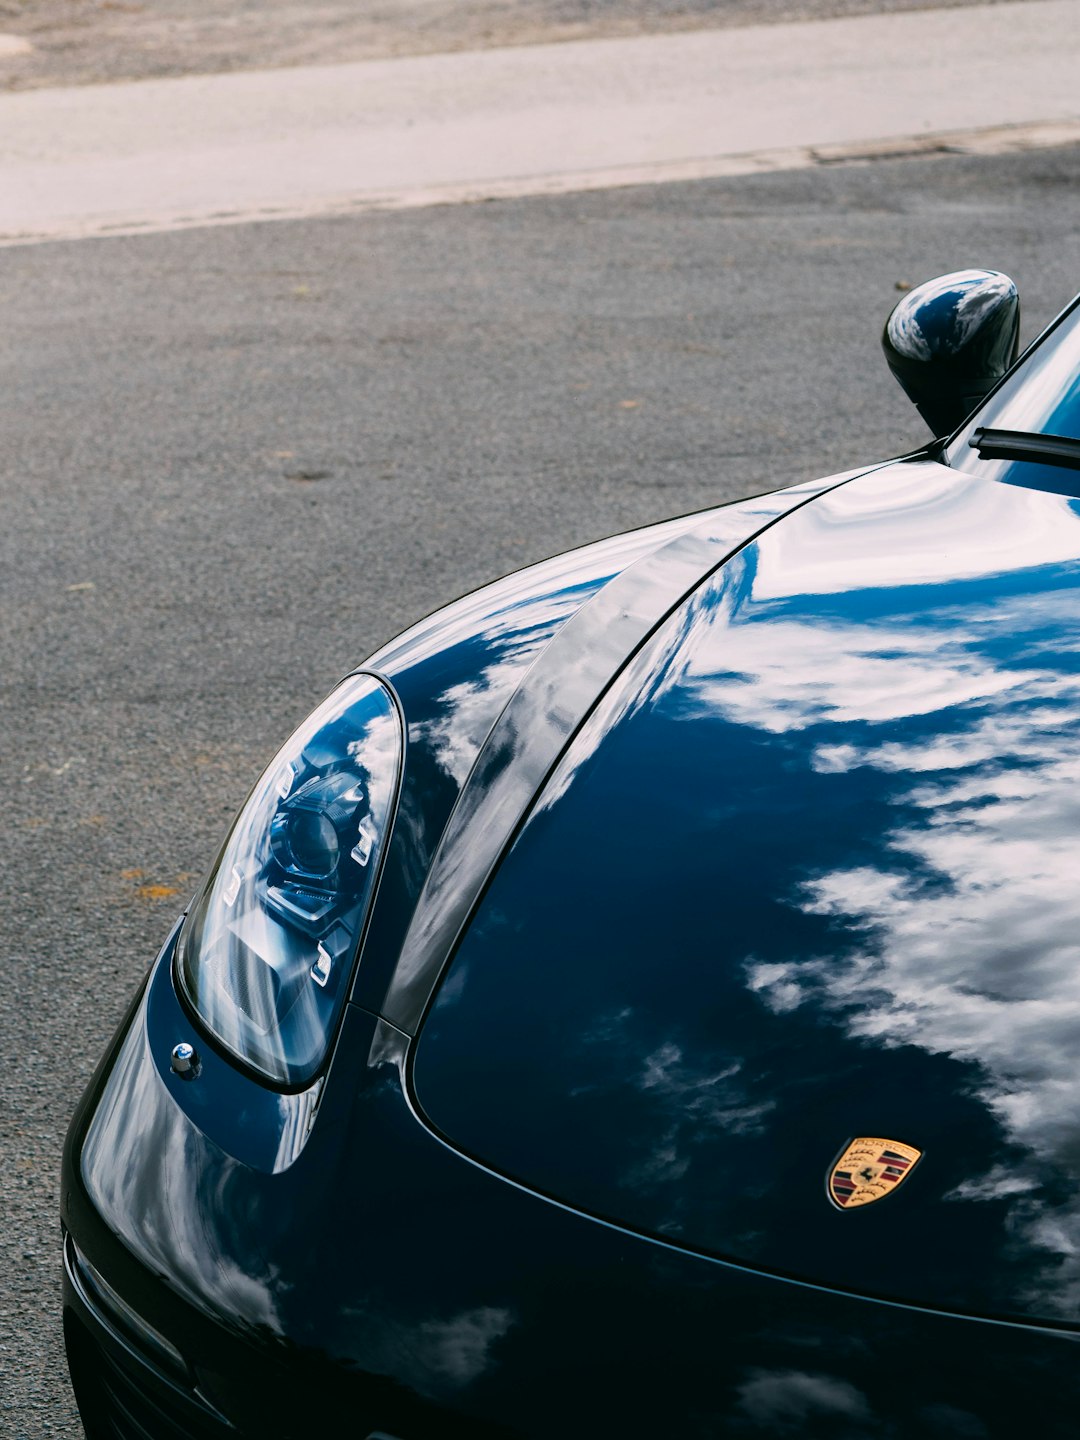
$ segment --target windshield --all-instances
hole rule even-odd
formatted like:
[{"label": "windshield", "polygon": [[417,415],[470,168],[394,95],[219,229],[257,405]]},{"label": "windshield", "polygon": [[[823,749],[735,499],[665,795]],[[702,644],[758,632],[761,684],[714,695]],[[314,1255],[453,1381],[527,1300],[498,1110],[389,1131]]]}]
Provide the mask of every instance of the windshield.
[{"label": "windshield", "polygon": [[1060,436],[1080,440],[1080,307],[1074,304],[1065,317],[1055,326],[1001,387],[976,413],[948,448],[947,455],[950,464],[962,464],[970,451],[970,442],[977,427]]}]

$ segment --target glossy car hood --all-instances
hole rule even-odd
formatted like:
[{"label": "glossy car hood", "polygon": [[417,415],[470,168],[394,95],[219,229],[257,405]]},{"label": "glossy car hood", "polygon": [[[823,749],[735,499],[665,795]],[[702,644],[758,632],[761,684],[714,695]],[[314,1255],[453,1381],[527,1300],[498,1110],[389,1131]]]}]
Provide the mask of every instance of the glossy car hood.
[{"label": "glossy car hood", "polygon": [[[1080,501],[914,461],[853,480],[786,517],[704,582],[634,657],[571,744],[494,877],[460,945],[416,1046],[412,1082],[420,1109],[452,1144],[533,1189],[676,1244],[849,1290],[984,1314],[1080,1320],[1080,887],[1077,883],[1080,797]],[[826,1194],[827,1174],[848,1140],[864,1135],[924,1151],[914,1172],[879,1202],[843,1211]]]}]

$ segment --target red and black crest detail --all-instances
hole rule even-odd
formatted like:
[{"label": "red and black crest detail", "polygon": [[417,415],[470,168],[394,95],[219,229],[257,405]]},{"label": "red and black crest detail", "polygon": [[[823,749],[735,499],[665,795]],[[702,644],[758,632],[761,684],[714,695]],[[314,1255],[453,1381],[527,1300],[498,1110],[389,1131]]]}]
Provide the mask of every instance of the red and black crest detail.
[{"label": "red and black crest detail", "polygon": [[920,1150],[897,1141],[868,1137],[856,1137],[844,1149],[831,1168],[827,1183],[827,1194],[836,1207],[844,1210],[857,1208],[871,1203],[894,1191],[914,1169],[923,1154]]}]

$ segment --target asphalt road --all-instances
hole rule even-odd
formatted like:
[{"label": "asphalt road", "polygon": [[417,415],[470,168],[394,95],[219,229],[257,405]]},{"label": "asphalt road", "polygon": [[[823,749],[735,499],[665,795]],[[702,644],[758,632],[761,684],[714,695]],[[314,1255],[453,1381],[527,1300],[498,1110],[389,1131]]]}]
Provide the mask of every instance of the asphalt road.
[{"label": "asphalt road", "polygon": [[[0,45],[0,90],[355,60],[574,39],[901,11],[928,8],[928,0],[397,0],[390,4],[357,4],[355,0],[0,0],[0,31],[30,42],[33,50],[6,58]],[[936,9],[997,0],[929,0]]]},{"label": "asphalt road", "polygon": [[58,1155],[69,1111],[132,990],[269,752],[342,673],[403,624],[485,578],[604,533],[914,447],[923,425],[887,374],[877,339],[897,286],[970,263],[1006,268],[1021,284],[1027,339],[1071,296],[1080,269],[1076,212],[1080,149],[1009,158],[898,161],[563,198],[16,248],[0,252],[0,667],[4,902],[0,910],[0,1434],[7,1440],[78,1436],[59,1331]]}]

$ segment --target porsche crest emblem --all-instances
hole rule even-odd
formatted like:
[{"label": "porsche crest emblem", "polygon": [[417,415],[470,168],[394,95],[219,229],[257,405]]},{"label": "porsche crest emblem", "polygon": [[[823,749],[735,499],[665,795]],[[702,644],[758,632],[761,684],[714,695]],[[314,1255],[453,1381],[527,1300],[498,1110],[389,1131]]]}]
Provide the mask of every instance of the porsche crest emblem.
[{"label": "porsche crest emblem", "polygon": [[849,1210],[879,1201],[897,1189],[917,1165],[923,1152],[916,1148],[893,1140],[880,1138],[856,1137],[846,1147],[832,1166],[828,1180],[827,1189],[830,1200],[838,1209]]}]

